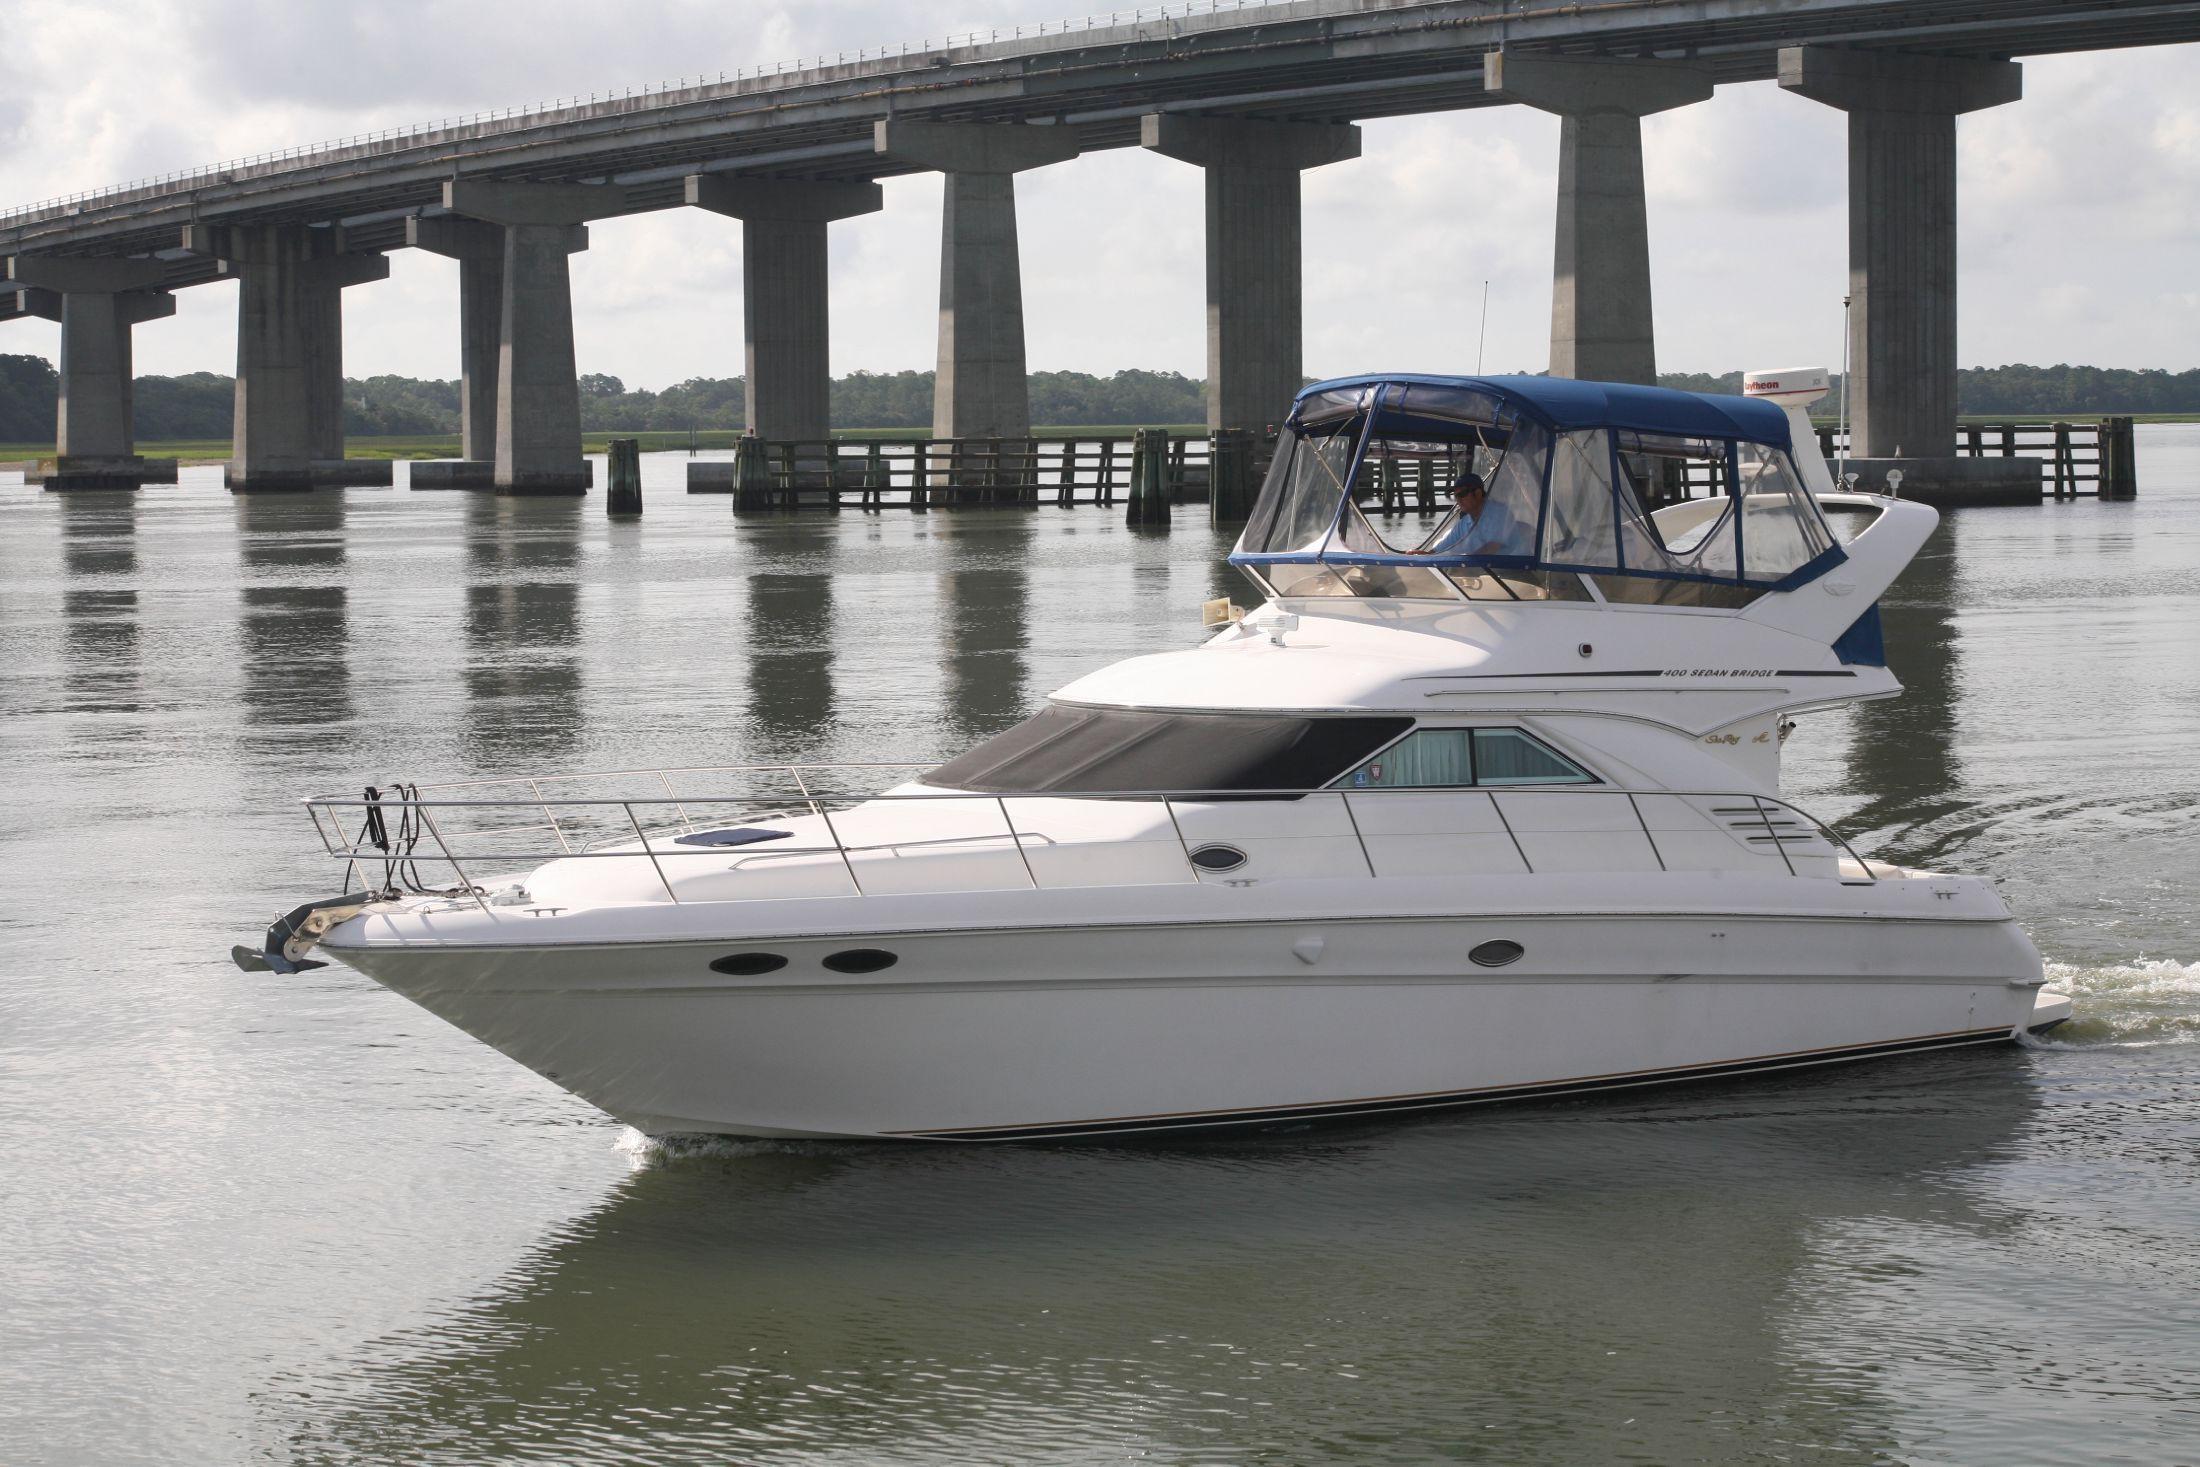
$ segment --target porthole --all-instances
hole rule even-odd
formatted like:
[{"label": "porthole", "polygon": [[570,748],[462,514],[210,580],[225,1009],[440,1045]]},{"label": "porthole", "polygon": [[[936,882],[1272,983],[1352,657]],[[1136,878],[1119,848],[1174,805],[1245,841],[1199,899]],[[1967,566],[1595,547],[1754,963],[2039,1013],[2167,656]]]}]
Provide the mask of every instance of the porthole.
[{"label": "porthole", "polygon": [[1471,961],[1482,967],[1497,967],[1511,964],[1523,956],[1524,950],[1521,944],[1508,940],[1490,940],[1476,945],[1468,954]]},{"label": "porthole", "polygon": [[728,955],[712,961],[708,966],[712,971],[731,976],[756,976],[776,971],[785,967],[789,959],[779,954],[766,952],[745,952]]},{"label": "porthole", "polygon": [[823,966],[830,970],[846,974],[866,974],[881,971],[898,963],[898,955],[885,950],[873,948],[858,948],[840,951],[829,955],[822,960]]},{"label": "porthole", "polygon": [[1248,857],[1241,849],[1224,844],[1209,844],[1191,850],[1188,857],[1194,865],[1206,871],[1223,872],[1234,870],[1246,864]]}]

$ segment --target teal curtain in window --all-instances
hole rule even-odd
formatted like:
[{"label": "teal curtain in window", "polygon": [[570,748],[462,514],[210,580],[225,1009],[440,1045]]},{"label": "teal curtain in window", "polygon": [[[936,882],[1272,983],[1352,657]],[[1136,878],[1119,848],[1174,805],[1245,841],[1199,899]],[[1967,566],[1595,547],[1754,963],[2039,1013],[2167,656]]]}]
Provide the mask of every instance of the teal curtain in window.
[{"label": "teal curtain in window", "polygon": [[1576,766],[1522,732],[1506,729],[1474,730],[1476,768],[1480,784],[1538,784],[1586,782],[1588,776]]}]

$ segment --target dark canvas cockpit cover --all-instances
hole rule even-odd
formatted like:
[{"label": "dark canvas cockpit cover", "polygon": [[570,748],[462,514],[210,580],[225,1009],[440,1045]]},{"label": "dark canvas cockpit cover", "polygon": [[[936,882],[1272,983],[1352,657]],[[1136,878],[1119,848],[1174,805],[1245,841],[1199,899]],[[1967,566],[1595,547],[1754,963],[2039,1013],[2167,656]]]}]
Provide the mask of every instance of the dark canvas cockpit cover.
[{"label": "dark canvas cockpit cover", "polygon": [[928,786],[996,794],[1306,790],[1322,787],[1406,731],[1413,720],[1399,717],[1326,718],[1257,714],[1190,714],[1053,706],[923,776]]}]

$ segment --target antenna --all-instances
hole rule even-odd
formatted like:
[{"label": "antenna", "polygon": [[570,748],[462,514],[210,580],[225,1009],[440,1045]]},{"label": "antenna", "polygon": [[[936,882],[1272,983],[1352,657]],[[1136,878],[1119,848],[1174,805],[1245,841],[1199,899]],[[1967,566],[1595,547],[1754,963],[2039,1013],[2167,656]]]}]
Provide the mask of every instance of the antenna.
[{"label": "antenna", "polygon": [[1852,296],[1845,295],[1843,299],[1844,319],[1844,334],[1839,422],[1840,426],[1840,445],[1835,476],[1836,483],[1847,483],[1846,462],[1850,451],[1849,392],[1850,360],[1852,332]]},{"label": "antenna", "polygon": [[1478,332],[1478,344],[1476,370],[1478,377],[1483,371],[1483,349],[1486,338],[1486,331],[1490,281],[1485,278],[1482,302],[1481,323]]}]

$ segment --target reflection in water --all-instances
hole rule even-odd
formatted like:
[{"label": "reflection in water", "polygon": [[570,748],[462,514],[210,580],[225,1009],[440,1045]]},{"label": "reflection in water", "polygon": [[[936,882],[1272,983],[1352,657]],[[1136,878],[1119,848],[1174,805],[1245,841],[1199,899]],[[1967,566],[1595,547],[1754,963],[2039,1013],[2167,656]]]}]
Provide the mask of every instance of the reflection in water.
[{"label": "reflection in water", "polygon": [[81,712],[136,712],[141,694],[136,494],[123,492],[72,492],[59,496],[62,539],[64,636],[62,645],[69,708]]},{"label": "reflection in water", "polygon": [[749,664],[746,747],[772,762],[812,760],[829,744],[836,719],[834,668],[835,590],[835,552],[840,540],[837,516],[795,515],[768,527],[771,562],[786,569],[752,572],[747,578],[746,638]]},{"label": "reflection in water", "polygon": [[1899,697],[1855,706],[1848,778],[1851,788],[1869,793],[1869,798],[1848,821],[1858,833],[1870,833],[1870,846],[1887,859],[1929,865],[1942,854],[1946,840],[1920,831],[1963,806],[1963,773],[1955,744],[1962,657],[1955,616],[1957,526],[1948,516],[1879,604],[1890,666],[1907,690]]},{"label": "reflection in water", "polygon": [[972,512],[932,529],[933,545],[945,563],[939,574],[941,616],[939,631],[945,679],[942,695],[948,726],[959,745],[969,745],[1005,729],[1028,714],[1027,660],[1030,582],[1026,571],[1034,552],[1032,519],[1027,512]]},{"label": "reflection in water", "polygon": [[582,677],[579,637],[580,516],[587,502],[580,498],[468,495],[466,515],[466,720],[462,743],[472,767],[510,773],[565,769],[580,739]]},{"label": "reflection in water", "polygon": [[1265,598],[1265,593],[1239,569],[1229,563],[1228,555],[1236,546],[1236,528],[1230,527],[1211,530],[1214,540],[1213,551],[1206,564],[1209,579],[1206,599],[1226,598],[1249,610],[1258,606]]},{"label": "reflection in water", "polygon": [[238,495],[234,502],[240,561],[239,638],[243,700],[255,726],[336,729],[352,718],[344,495],[332,491],[300,494]]},{"label": "reflection in water", "polygon": [[1798,1346],[1797,1322],[1823,1309],[1932,1309],[1925,1282],[1859,1302],[1853,1272],[1885,1266],[1863,1249],[1826,1269],[1828,1237],[1865,1220],[1882,1236],[1991,1239],[2000,1247],[2024,1222],[1973,1179],[1999,1159],[2038,1103],[2015,1055],[1957,1055],[1645,1101],[1502,1111],[1413,1125],[1165,1147],[949,1149],[733,1146],[654,1164],[520,1265],[501,1288],[423,1331],[373,1343],[336,1384],[279,1379],[263,1402],[301,1460],[662,1460],[708,1448],[744,1461],[788,1451],[850,1461],[1027,1461],[1155,1455],[1177,1461],[1425,1460],[1442,1455],[1519,1462],[1743,1460],[1799,1443],[1870,1459],[1891,1450],[1892,1389],[1868,1344]]}]

